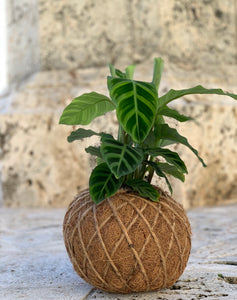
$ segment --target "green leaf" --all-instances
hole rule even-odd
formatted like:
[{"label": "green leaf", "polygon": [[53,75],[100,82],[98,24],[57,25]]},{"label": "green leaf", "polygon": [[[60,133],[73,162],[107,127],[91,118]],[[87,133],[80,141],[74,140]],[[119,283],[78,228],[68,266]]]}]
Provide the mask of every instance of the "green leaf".
[{"label": "green leaf", "polygon": [[160,146],[160,142],[161,142],[159,138],[157,138],[155,134],[155,130],[154,130],[159,124],[163,124],[165,123],[164,119],[162,115],[156,115],[156,117],[154,123],[154,127],[149,133],[146,138],[143,142],[144,147],[147,146],[150,148],[155,148],[159,146]]},{"label": "green leaf", "polygon": [[106,162],[102,159],[104,158],[97,157],[96,161],[97,165],[99,165],[103,163],[104,163]]},{"label": "green leaf", "polygon": [[135,65],[130,65],[126,68],[125,73],[126,71],[126,77],[127,79],[131,79],[132,81],[135,69]]},{"label": "green leaf", "polygon": [[115,73],[117,77],[122,78],[126,78],[126,74],[119,70],[120,69],[115,69]]},{"label": "green leaf", "polygon": [[177,142],[169,140],[160,140],[160,142],[158,144],[159,147],[165,147],[171,145],[178,143]]},{"label": "green leaf", "polygon": [[109,138],[105,136],[100,140],[102,141],[101,148],[101,153],[103,158],[108,165],[112,173],[118,178],[124,175],[131,173],[136,169],[138,165],[140,165],[143,159],[143,155],[141,151],[126,144],[124,144],[112,138]]},{"label": "green leaf", "polygon": [[114,175],[111,172],[109,168],[106,163],[103,163],[99,165],[92,171],[89,181],[89,189],[92,200],[96,203],[98,203],[102,201],[106,198],[111,196],[115,194],[121,186],[122,182],[123,182],[123,178],[116,179]]},{"label": "green leaf", "polygon": [[97,156],[98,158],[102,158],[100,151],[100,147],[96,147],[90,146],[86,148],[85,147],[85,151],[90,154],[94,156]]},{"label": "green leaf", "polygon": [[180,114],[179,112],[166,106],[162,106],[158,111],[158,115],[161,115],[173,118],[181,122],[185,122],[191,120],[193,120],[193,118]]},{"label": "green leaf", "polygon": [[162,172],[166,173],[167,174],[171,175],[175,177],[183,182],[185,181],[185,177],[184,175],[176,166],[168,164],[169,163],[161,163],[159,162],[158,164]]},{"label": "green leaf", "polygon": [[110,72],[112,77],[116,77],[116,72],[115,67],[111,64],[109,64],[109,66]]},{"label": "green leaf", "polygon": [[188,147],[197,157],[200,161],[205,168],[206,166],[206,165],[203,160],[198,154],[198,151],[191,146],[186,138],[182,136],[178,133],[176,129],[172,128],[171,128],[166,124],[161,124],[156,127],[156,131],[155,133],[157,138],[163,139],[164,140],[173,141],[177,143],[180,143]]},{"label": "green leaf", "polygon": [[169,90],[166,94],[159,98],[158,103],[158,107],[165,105],[174,100],[183,96],[191,94],[210,94],[225,95],[234,98],[236,101],[237,99],[237,95],[231,93],[225,92],[221,89],[207,89],[203,87],[200,85],[199,85],[192,88],[180,90],[172,90],[174,89]]},{"label": "green leaf", "polygon": [[153,79],[152,81],[155,86],[156,86],[157,90],[159,89],[160,82],[163,68],[164,62],[162,59],[163,58],[156,58],[154,60],[154,64]]},{"label": "green leaf", "polygon": [[178,153],[171,151],[172,150],[156,147],[158,148],[149,148],[145,150],[145,153],[150,155],[154,157],[159,156],[163,157],[167,162],[177,167],[182,173],[186,173],[187,174],[188,172],[185,164],[178,154]]},{"label": "green leaf", "polygon": [[70,142],[70,143],[76,140],[79,140],[90,137],[94,135],[100,136],[104,133],[97,133],[91,130],[83,129],[84,128],[80,128],[72,132],[71,133],[67,138],[68,142]]},{"label": "green leaf", "polygon": [[167,177],[164,173],[160,167],[157,163],[151,161],[147,161],[147,162],[155,171],[157,175],[164,178],[167,184],[171,194],[172,194],[172,188],[170,183]]},{"label": "green leaf", "polygon": [[116,78],[117,77],[125,79],[127,78],[128,79],[133,79],[133,75],[135,70],[135,65],[130,65],[126,68],[125,73],[118,69],[115,69],[115,67],[113,65],[109,64],[110,72],[112,77]]},{"label": "green leaf", "polygon": [[136,191],[143,197],[148,198],[153,201],[158,203],[160,195],[158,191],[149,183],[141,179],[134,179],[132,180],[126,181],[126,184],[131,187],[132,187],[132,189]]},{"label": "green leaf", "polygon": [[150,131],[148,135],[145,140],[144,139],[143,146],[144,148],[147,147],[155,148],[157,146],[156,141],[157,140],[153,130],[151,131]]},{"label": "green leaf", "polygon": [[59,123],[69,125],[86,125],[90,123],[95,118],[115,109],[115,106],[111,100],[107,97],[103,95],[99,94],[95,92],[90,92],[92,93],[87,93],[80,96],[72,100],[72,101],[64,110],[61,116]]},{"label": "green leaf", "polygon": [[112,100],[117,106],[116,113],[117,111],[117,117],[124,130],[130,135],[136,143],[142,143],[148,134],[152,127],[154,122],[157,109],[157,92],[154,84],[131,80],[125,79],[108,77],[108,86]]}]

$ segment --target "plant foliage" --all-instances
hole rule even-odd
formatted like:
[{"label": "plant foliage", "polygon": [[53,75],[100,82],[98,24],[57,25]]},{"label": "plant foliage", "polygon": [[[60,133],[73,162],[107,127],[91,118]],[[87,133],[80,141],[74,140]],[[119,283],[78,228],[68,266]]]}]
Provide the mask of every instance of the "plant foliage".
[{"label": "plant foliage", "polygon": [[207,89],[199,85],[189,89],[179,90],[170,90],[159,98],[158,93],[163,67],[163,60],[155,57],[153,76],[151,83],[133,80],[135,65],[130,65],[123,72],[110,65],[110,75],[107,79],[107,84],[110,97],[93,92],[84,94],[74,99],[64,110],[60,119],[60,124],[73,125],[87,125],[96,118],[115,109],[119,125],[117,140],[110,134],[95,132],[89,129],[78,128],[68,136],[68,142],[88,138],[94,135],[100,137],[100,145],[96,147],[92,146],[85,148],[86,152],[97,157],[97,165],[92,172],[89,181],[89,188],[92,200],[97,204],[104,199],[113,195],[122,187],[129,187],[141,195],[153,201],[159,201],[159,191],[150,183],[154,174],[164,178],[171,193],[172,189],[168,176],[172,176],[184,182],[185,176],[188,172],[185,164],[178,154],[164,147],[173,144],[179,143],[189,148],[196,156],[205,168],[206,165],[196,149],[191,146],[186,137],[180,135],[176,129],[169,126],[164,117],[169,117],[181,122],[193,120],[188,116],[183,115],[168,106],[169,102],[189,94],[212,94],[225,95],[237,100],[237,95],[226,92],[220,89]]}]

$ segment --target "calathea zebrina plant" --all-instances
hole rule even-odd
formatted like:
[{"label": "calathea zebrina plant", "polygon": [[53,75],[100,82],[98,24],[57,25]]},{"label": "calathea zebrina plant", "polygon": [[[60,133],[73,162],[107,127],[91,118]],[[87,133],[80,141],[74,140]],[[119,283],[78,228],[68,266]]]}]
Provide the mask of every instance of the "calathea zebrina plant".
[{"label": "calathea zebrina plant", "polygon": [[165,179],[171,192],[173,191],[166,175],[171,175],[183,181],[187,170],[184,162],[176,152],[170,150],[166,146],[176,143],[180,143],[189,148],[197,157],[204,167],[204,162],[197,152],[189,143],[187,139],[166,123],[166,116],[181,122],[190,121],[189,117],[183,115],[168,106],[171,101],[188,94],[212,94],[227,95],[237,100],[237,95],[227,93],[219,89],[207,89],[201,86],[183,90],[170,90],[164,95],[159,95],[158,91],[163,67],[163,60],[157,57],[154,61],[154,70],[152,82],[146,82],[133,80],[134,66],[127,67],[124,73],[111,65],[107,83],[110,97],[93,92],[76,97],[65,109],[59,123],[70,125],[88,125],[93,119],[115,109],[118,122],[118,133],[116,137],[104,132],[97,132],[79,127],[69,135],[68,142],[79,140],[95,135],[101,139],[98,147],[90,146],[84,150],[97,157],[97,165],[90,174],[89,188],[82,191],[76,196],[69,206],[64,218],[63,229],[65,245],[70,259],[76,272],[86,281],[97,288],[110,292],[126,293],[152,291],[172,286],[182,274],[186,266],[191,248],[191,228],[185,211],[181,205],[161,189],[151,184],[152,178],[155,174]]},{"label": "calathea zebrina plant", "polygon": [[69,142],[90,137],[94,135],[99,136],[101,142],[99,147],[90,146],[84,150],[97,158],[97,165],[91,173],[89,183],[89,189],[92,200],[97,203],[115,194],[120,188],[128,187],[139,193],[140,195],[153,201],[159,201],[159,191],[150,184],[154,174],[164,178],[171,192],[172,188],[167,177],[168,174],[184,181],[187,170],[184,162],[177,153],[166,148],[169,144],[180,143],[189,148],[196,156],[204,167],[206,166],[196,150],[189,143],[186,137],[179,134],[177,130],[169,126],[164,117],[169,117],[181,122],[190,121],[190,117],[183,115],[168,106],[170,102],[189,94],[212,94],[225,95],[237,99],[237,95],[232,94],[219,89],[207,89],[199,85],[192,88],[181,90],[169,90],[165,95],[159,95],[159,88],[163,66],[163,60],[155,57],[153,77],[152,82],[137,81],[133,79],[134,65],[129,65],[123,73],[110,64],[110,75],[106,78],[110,97],[95,92],[87,93],[75,98],[64,110],[60,119],[60,124],[73,125],[87,125],[96,118],[116,109],[116,115],[119,123],[117,136],[115,137],[107,133],[94,131],[80,128],[72,132],[68,138]]}]

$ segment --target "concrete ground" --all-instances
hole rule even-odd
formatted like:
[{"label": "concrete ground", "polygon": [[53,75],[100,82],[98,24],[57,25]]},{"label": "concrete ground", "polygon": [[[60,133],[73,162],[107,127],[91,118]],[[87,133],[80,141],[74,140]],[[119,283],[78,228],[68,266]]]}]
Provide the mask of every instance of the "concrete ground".
[{"label": "concrete ground", "polygon": [[172,288],[150,293],[145,293],[125,295],[105,293],[95,289],[77,276],[72,267],[64,247],[62,232],[62,222],[65,210],[61,209],[44,209],[0,208],[0,300],[33,299],[55,299],[59,300],[66,299],[74,300],[111,299],[145,300],[168,299],[180,300],[195,299],[227,299],[232,300],[237,299],[237,203],[233,205],[193,209],[188,212],[193,231],[192,244],[192,250],[187,268],[182,276]]}]

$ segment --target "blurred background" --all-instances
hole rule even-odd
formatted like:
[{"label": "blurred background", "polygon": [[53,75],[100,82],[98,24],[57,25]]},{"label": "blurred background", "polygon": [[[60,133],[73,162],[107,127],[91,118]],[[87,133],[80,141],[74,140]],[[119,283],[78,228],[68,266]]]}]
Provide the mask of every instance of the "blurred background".
[{"label": "blurred background", "polygon": [[[84,151],[85,146],[97,141],[87,139],[81,143],[68,144],[66,138],[73,128],[69,126],[59,125],[58,121],[64,107],[77,95],[94,90],[100,93],[106,93],[106,77],[108,73],[108,62],[123,70],[128,64],[137,63],[135,79],[151,80],[153,59],[160,56],[165,62],[163,76],[159,93],[161,95],[171,89],[184,89],[200,84],[208,88],[218,87],[237,94],[237,0],[145,0],[50,0],[0,0],[0,189],[0,206],[45,207],[66,207],[77,192],[87,187],[89,174],[95,163]],[[189,171],[185,183],[174,181],[174,197],[188,208],[195,206],[214,205],[237,201],[237,110],[236,101],[220,96],[193,95],[184,97],[173,104],[180,111],[195,118],[197,121],[179,125],[179,132],[188,137],[189,141],[199,152],[209,167],[204,169],[190,151],[182,146],[175,147],[187,165]],[[117,125],[113,113],[109,113],[105,117],[96,119],[89,127],[114,133]]]}]

